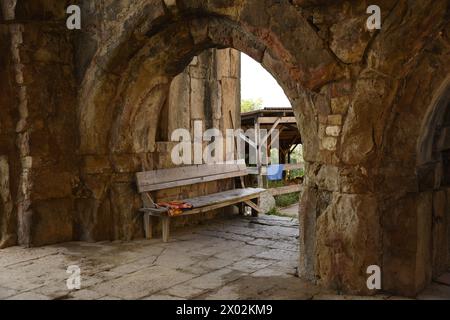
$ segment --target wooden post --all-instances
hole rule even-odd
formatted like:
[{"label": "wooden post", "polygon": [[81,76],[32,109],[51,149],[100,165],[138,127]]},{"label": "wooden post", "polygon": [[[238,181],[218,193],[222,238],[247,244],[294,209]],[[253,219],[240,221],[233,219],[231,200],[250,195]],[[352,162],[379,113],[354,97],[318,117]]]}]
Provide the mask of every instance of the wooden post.
[{"label": "wooden post", "polygon": [[239,214],[240,216],[244,216],[245,214],[245,207],[246,207],[244,203],[240,203],[237,205],[239,210]]},{"label": "wooden post", "polygon": [[248,200],[244,202],[249,206],[252,210],[252,217],[258,217],[259,213],[262,212],[261,208],[259,207],[260,201],[260,197],[259,195],[258,198],[257,197],[255,202],[251,201],[253,200]]},{"label": "wooden post", "polygon": [[262,173],[261,154],[261,147],[260,143],[261,139],[260,134],[260,126],[258,122],[259,121],[255,121],[255,136],[256,148],[257,164],[257,168],[258,174],[257,178],[258,182],[258,186],[259,188],[263,188],[263,178]]},{"label": "wooden post", "polygon": [[[238,140],[236,136],[235,137],[236,131],[236,127],[234,123],[232,114],[231,110],[229,110],[229,114],[230,120],[234,134],[234,141],[236,156],[236,160],[241,160],[239,159],[238,158],[239,153],[238,144]],[[244,189],[245,189],[245,182],[244,177],[240,176],[239,178],[240,178],[241,187]]]},{"label": "wooden post", "polygon": [[162,230],[163,242],[165,242],[165,243],[169,241],[170,233],[170,217],[166,216],[163,216],[161,217],[162,221]]},{"label": "wooden post", "polygon": [[261,196],[260,195],[257,199],[256,197],[256,205],[259,210],[253,210],[252,215],[254,217],[258,217],[261,210],[260,207],[261,202],[260,199]]},{"label": "wooden post", "polygon": [[146,239],[152,239],[152,223],[150,213],[146,212],[144,214],[144,225],[145,235]]}]

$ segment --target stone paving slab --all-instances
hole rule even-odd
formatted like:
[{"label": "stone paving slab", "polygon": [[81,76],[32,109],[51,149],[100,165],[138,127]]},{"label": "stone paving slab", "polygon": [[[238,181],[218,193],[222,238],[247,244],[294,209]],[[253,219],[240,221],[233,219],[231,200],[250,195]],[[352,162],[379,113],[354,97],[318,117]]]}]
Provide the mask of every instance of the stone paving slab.
[{"label": "stone paving slab", "polygon": [[0,300],[2,300],[16,295],[17,293],[17,291],[12,289],[0,287]]},{"label": "stone paving slab", "polygon": [[[337,295],[296,277],[298,262],[298,220],[290,218],[271,216],[262,216],[258,218],[241,218],[216,220],[194,228],[185,228],[174,232],[170,242],[164,243],[159,239],[124,242],[117,241],[93,243],[73,242],[39,248],[28,248],[15,247],[2,250],[0,256],[0,299],[31,300],[65,299],[74,300],[110,300],[133,299],[158,300],[185,299],[359,299],[363,297]],[[433,284],[418,298],[450,298],[450,287],[442,284]],[[68,290],[66,283],[69,276],[66,268],[71,265],[79,266],[81,270],[81,290]],[[378,295],[367,299],[399,299],[403,298],[384,295]]]},{"label": "stone paving slab", "polygon": [[124,299],[140,299],[146,297],[180,283],[182,283],[194,277],[190,274],[165,267],[159,266],[154,266],[118,278],[92,287],[91,290],[94,290],[105,295],[111,294],[112,295]]},{"label": "stone paving slab", "polygon": [[438,283],[443,284],[449,286],[450,286],[450,273],[448,272],[444,274],[439,277],[436,281]]},{"label": "stone paving slab", "polygon": [[431,285],[420,294],[419,293],[418,299],[423,300],[450,300],[450,286],[445,285],[436,283],[434,283]]}]

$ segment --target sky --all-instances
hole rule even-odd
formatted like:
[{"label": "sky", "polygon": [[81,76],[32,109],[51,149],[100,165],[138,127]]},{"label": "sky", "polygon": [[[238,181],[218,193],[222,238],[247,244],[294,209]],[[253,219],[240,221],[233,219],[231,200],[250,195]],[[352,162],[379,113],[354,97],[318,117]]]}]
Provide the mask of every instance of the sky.
[{"label": "sky", "polygon": [[245,54],[241,52],[241,95],[242,99],[251,99],[255,100],[259,98],[263,100],[263,107],[275,107],[290,108],[291,106],[284,92],[277,82],[270,73],[266,71],[263,66]]}]

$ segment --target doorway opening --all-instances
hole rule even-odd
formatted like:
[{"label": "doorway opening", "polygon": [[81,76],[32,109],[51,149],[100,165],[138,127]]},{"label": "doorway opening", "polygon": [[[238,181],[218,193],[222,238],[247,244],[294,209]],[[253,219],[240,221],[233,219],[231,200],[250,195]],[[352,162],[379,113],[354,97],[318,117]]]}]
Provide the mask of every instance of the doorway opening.
[{"label": "doorway opening", "polygon": [[[290,102],[283,90],[271,74],[264,69],[261,65],[245,54],[241,54],[241,127],[245,133],[254,129],[257,138],[252,138],[252,134],[248,134],[245,152],[245,157],[250,174],[249,182],[254,185],[268,190],[266,197],[267,214],[285,216],[298,218],[299,195],[304,175],[304,165],[302,141],[299,128]],[[257,151],[258,155],[257,160],[252,162],[251,156],[254,148],[253,144],[257,139],[264,142]]]}]

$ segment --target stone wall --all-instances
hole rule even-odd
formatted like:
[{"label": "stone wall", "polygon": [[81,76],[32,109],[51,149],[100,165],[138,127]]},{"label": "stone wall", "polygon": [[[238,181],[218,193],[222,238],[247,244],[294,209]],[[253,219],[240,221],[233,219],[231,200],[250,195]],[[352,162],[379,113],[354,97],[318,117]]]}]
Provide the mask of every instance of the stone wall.
[{"label": "stone wall", "polygon": [[17,200],[17,194],[21,167],[19,153],[15,145],[16,137],[15,125],[18,118],[16,94],[18,87],[17,83],[10,80],[15,78],[15,73],[13,51],[11,46],[14,35],[13,29],[4,25],[0,25],[0,49],[3,54],[0,63],[0,82],[2,94],[0,96],[1,115],[0,120],[0,184],[1,188],[0,195],[0,247],[12,245],[16,243],[16,222],[17,211],[15,204]]},{"label": "stone wall", "polygon": [[[424,188],[439,162],[435,157],[422,161],[433,148],[424,143],[439,124],[434,120],[440,113],[439,101],[446,95],[450,70],[449,5],[448,0],[376,1],[382,10],[382,30],[370,31],[365,28],[367,2],[363,1],[302,0],[192,1],[128,0],[82,1],[83,27],[81,31],[68,31],[65,27],[65,1],[19,1],[13,14],[2,12],[10,21],[1,23],[0,83],[6,94],[0,98],[2,111],[0,138],[1,222],[2,237],[6,246],[16,237],[20,243],[36,245],[76,238],[106,238],[129,239],[143,235],[137,210],[141,199],[132,187],[133,173],[144,167],[166,166],[168,161],[156,158],[157,151],[168,151],[158,123],[171,89],[173,79],[187,67],[194,57],[210,48],[233,48],[244,52],[260,62],[280,83],[293,105],[304,143],[304,155],[307,162],[305,185],[300,208],[300,272],[302,276],[346,292],[373,294],[366,286],[368,265],[379,265],[383,273],[383,290],[411,296],[420,291],[441,268],[443,262],[438,259],[445,238],[442,214],[445,185]],[[197,112],[215,125],[221,122],[212,104]],[[223,78],[222,91],[232,91],[233,81]],[[197,91],[201,78],[190,84]],[[90,221],[96,221],[97,228],[89,229]],[[445,151],[439,155],[445,160]]]},{"label": "stone wall", "polygon": [[[449,196],[450,188],[449,171],[450,151],[450,82],[447,81],[437,96],[433,112],[429,119],[430,125],[425,128],[426,133],[422,138],[420,146],[422,151],[419,160],[418,172],[419,180],[419,187],[421,192],[427,200],[425,209],[427,213],[424,217],[429,217],[424,223],[430,227],[422,230],[428,245],[431,249],[426,256],[427,260],[427,266],[426,270],[428,279],[432,277],[437,278],[441,274],[447,270],[450,260],[450,200]],[[432,212],[431,216],[428,212]]]},{"label": "stone wall", "polygon": [[[144,168],[153,169],[171,166],[169,145],[166,140],[145,140],[150,148],[136,152],[118,152],[111,154],[97,148],[88,153],[78,152],[79,142],[77,123],[77,98],[77,86],[84,61],[92,51],[86,34],[70,34],[60,20],[65,17],[66,4],[60,1],[56,7],[44,2],[27,3],[19,1],[15,8],[12,1],[7,8],[10,21],[33,17],[29,23],[1,23],[2,65],[1,79],[2,89],[2,126],[0,144],[0,168],[1,194],[0,235],[2,247],[17,244],[36,246],[74,240],[98,241],[120,239],[128,240],[143,237],[142,220],[138,212],[141,202],[135,190],[134,173]],[[221,119],[222,107],[225,114],[230,108],[235,115],[239,116],[239,76],[240,62],[238,52],[229,49],[219,50],[212,49],[194,58],[192,63],[169,85],[159,91],[167,89],[168,99],[164,97],[147,103],[166,105],[171,123],[160,129],[168,134],[177,127],[191,128],[190,118],[202,120],[221,129],[226,125]],[[222,184],[210,183],[183,190],[169,190],[165,193],[157,195],[158,201],[187,196],[194,196],[226,189],[232,187],[232,181],[227,181]],[[179,224],[194,223],[197,219],[179,219]],[[210,112],[210,103],[217,105],[214,114]],[[164,112],[152,114],[158,119],[164,116]],[[183,100],[185,92],[189,92],[189,101]],[[180,112],[186,108],[193,115]],[[92,16],[92,23],[100,17]],[[91,2],[84,8],[92,8]],[[82,67],[76,68],[73,62]],[[158,128],[153,127],[154,135]]]},{"label": "stone wall", "polygon": [[3,15],[7,22],[1,24],[4,60],[2,55],[2,76],[7,76],[1,82],[6,94],[6,100],[2,101],[2,119],[7,121],[2,128],[2,135],[6,134],[1,141],[2,153],[2,186],[6,187],[2,192],[3,199],[10,198],[13,204],[4,206],[7,210],[3,214],[3,228],[7,228],[1,236],[3,245],[10,245],[16,243],[27,245],[32,243],[41,244],[72,240],[72,193],[71,184],[76,178],[77,165],[73,153],[76,148],[76,107],[76,93],[74,89],[73,75],[72,44],[64,26],[55,25],[51,18],[47,21],[29,21],[22,23],[15,22],[26,17],[22,1],[18,3],[15,12],[14,7],[15,1],[2,1]]},{"label": "stone wall", "polygon": [[[112,154],[87,154],[83,156],[85,167],[80,182],[83,189],[76,191],[80,196],[75,199],[76,210],[75,217],[75,238],[90,241],[109,239],[124,239],[129,240],[142,237],[142,220],[138,210],[141,205],[140,198],[135,189],[134,173],[139,171],[170,168],[175,166],[171,158],[172,149],[178,143],[170,141],[172,132],[177,129],[187,129],[194,138],[194,121],[203,121],[204,129],[213,128],[220,129],[224,135],[228,124],[221,115],[232,111],[237,124],[240,120],[239,105],[240,90],[239,81],[240,59],[239,52],[231,49],[210,49],[193,58],[187,67],[166,86],[158,88],[156,98],[145,102],[149,105],[148,112],[133,116],[140,122],[135,126],[142,127],[145,121],[150,121],[155,124],[145,138],[145,145],[139,144],[132,146],[136,150],[117,151]],[[218,192],[233,188],[233,180],[213,182],[153,192],[154,201],[176,200]],[[180,218],[173,221],[172,227],[182,226],[213,217],[222,210],[217,210],[206,214]],[[155,236],[159,234],[161,226],[153,222]],[[153,111],[154,107],[159,108],[158,114]]]}]

